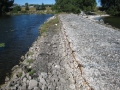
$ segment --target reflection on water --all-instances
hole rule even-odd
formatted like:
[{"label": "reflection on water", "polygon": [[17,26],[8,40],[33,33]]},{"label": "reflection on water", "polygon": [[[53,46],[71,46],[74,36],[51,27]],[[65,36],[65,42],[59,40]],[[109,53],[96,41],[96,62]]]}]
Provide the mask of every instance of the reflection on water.
[{"label": "reflection on water", "polygon": [[114,27],[118,28],[119,30],[120,28],[120,17],[98,17],[94,19],[96,20],[103,19],[105,23],[107,23],[113,26]]},{"label": "reflection on water", "polygon": [[53,15],[48,14],[46,15],[25,15],[13,16],[5,18],[0,19],[0,43],[5,43],[5,47],[0,47],[0,84],[3,83],[5,77],[5,73],[9,71],[10,71],[11,68],[15,65],[19,63],[19,60],[21,56],[25,54],[28,50],[28,49],[37,38],[38,34],[39,34],[38,30],[39,26],[45,22],[48,18],[52,16]]}]

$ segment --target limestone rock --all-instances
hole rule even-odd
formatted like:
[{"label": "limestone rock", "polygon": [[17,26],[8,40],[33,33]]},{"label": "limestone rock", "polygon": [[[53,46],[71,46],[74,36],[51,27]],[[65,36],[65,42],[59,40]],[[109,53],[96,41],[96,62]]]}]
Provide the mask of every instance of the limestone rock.
[{"label": "limestone rock", "polygon": [[29,84],[28,89],[34,89],[32,88],[37,87],[38,82],[35,80],[30,80]]}]

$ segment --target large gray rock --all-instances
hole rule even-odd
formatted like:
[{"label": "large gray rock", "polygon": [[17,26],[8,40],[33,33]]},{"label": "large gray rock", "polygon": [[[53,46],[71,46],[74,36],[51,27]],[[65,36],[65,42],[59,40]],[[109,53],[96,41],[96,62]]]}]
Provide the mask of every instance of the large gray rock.
[{"label": "large gray rock", "polygon": [[33,90],[42,90],[40,88],[36,87],[35,86]]},{"label": "large gray rock", "polygon": [[47,78],[47,73],[45,72],[41,72],[41,76],[44,78]]},{"label": "large gray rock", "polygon": [[30,80],[29,84],[28,89],[34,89],[32,88],[37,87],[38,82],[35,80]]},{"label": "large gray rock", "polygon": [[6,82],[8,82],[10,80],[9,77],[6,76],[5,81]]}]

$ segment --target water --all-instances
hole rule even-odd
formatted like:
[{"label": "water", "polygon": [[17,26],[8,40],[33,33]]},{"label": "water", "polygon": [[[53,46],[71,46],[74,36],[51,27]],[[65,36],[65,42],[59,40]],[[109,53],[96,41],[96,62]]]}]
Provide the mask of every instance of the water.
[{"label": "water", "polygon": [[99,19],[103,19],[105,23],[108,23],[109,25],[113,25],[112,26],[117,28],[120,29],[120,17],[114,17],[110,16],[112,17],[104,17],[94,18],[98,20]]},{"label": "water", "polygon": [[39,34],[39,33],[38,29],[40,25],[44,23],[49,17],[54,16],[50,14],[42,15],[38,15],[32,14],[34,15],[24,15],[14,16],[10,16],[6,18],[1,18],[0,21],[0,43],[5,43],[5,47],[0,47],[0,84],[4,83],[4,81],[6,73],[8,73],[14,65],[18,64],[21,56],[25,54],[28,50],[29,48],[32,44],[37,38]]}]

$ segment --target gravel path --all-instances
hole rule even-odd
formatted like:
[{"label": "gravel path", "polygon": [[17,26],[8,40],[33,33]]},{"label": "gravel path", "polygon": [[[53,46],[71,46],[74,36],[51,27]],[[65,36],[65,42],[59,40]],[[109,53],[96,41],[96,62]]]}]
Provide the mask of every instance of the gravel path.
[{"label": "gravel path", "polygon": [[115,30],[111,28],[106,27],[103,25],[98,24],[90,20],[87,19],[89,18],[84,18],[81,16],[76,15],[72,14],[64,14],[66,15],[61,15],[59,16],[62,24],[62,29],[64,32],[70,44],[70,46],[74,53],[73,53],[75,57],[77,63],[82,65],[82,77],[85,78],[86,82],[88,82],[91,87],[96,90],[120,90],[120,31]]}]

